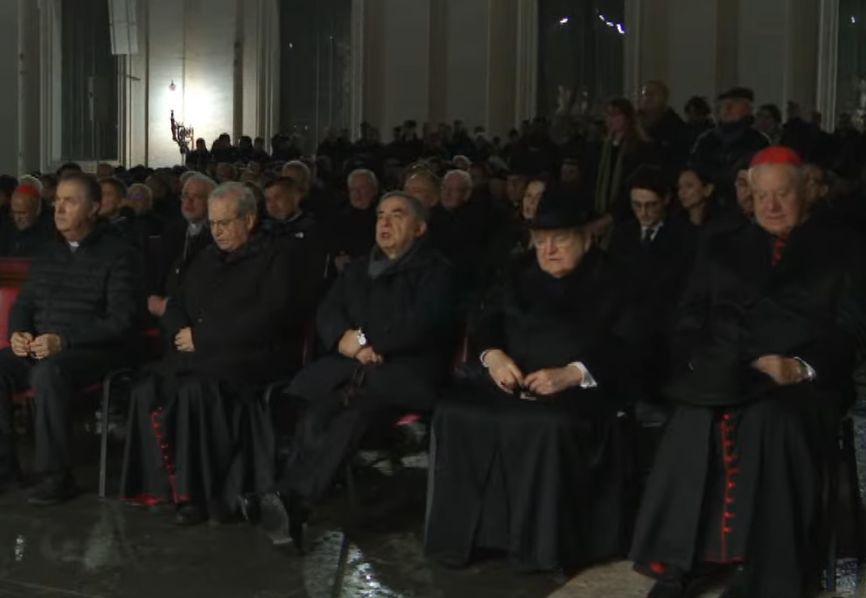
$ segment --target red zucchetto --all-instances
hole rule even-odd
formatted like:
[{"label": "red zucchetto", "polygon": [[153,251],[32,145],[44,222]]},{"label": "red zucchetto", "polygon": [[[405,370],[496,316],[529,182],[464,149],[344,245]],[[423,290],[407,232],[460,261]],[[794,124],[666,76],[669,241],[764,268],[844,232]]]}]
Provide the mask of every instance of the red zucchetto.
[{"label": "red zucchetto", "polygon": [[777,145],[768,147],[755,154],[750,163],[750,167],[753,167],[764,164],[788,164],[797,167],[802,166],[803,162],[797,152],[790,148]]},{"label": "red zucchetto", "polygon": [[24,183],[26,184],[21,184],[16,187],[13,194],[18,194],[27,195],[38,198],[42,196],[38,188],[33,185],[28,184]]}]

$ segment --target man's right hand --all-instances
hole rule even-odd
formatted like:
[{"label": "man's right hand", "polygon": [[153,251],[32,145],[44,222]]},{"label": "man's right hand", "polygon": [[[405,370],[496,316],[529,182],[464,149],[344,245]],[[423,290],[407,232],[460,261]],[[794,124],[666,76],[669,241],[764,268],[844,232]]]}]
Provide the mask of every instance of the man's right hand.
[{"label": "man's right hand", "polygon": [[338,345],[338,350],[340,354],[351,359],[355,359],[362,347],[361,346],[358,341],[358,330],[350,329],[345,332]]},{"label": "man's right hand", "polygon": [[165,314],[168,298],[155,295],[148,296],[148,310],[150,314],[156,317],[161,317]]},{"label": "man's right hand", "polygon": [[11,350],[17,357],[27,357],[30,355],[31,345],[34,339],[34,335],[26,332],[15,332],[11,335],[10,342]]},{"label": "man's right hand", "polygon": [[524,384],[524,379],[523,374],[514,361],[505,353],[498,349],[494,349],[487,352],[484,358],[484,362],[492,379],[503,391],[512,392]]}]

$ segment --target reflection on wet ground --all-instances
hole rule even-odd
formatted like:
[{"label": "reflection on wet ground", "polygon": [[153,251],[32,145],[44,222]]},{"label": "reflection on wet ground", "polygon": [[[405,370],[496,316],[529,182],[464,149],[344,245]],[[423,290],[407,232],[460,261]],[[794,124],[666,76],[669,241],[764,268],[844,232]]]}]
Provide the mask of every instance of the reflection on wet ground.
[{"label": "reflection on wet ground", "polygon": [[[172,522],[171,513],[159,514],[86,495],[64,506],[37,510],[24,504],[25,493],[16,492],[0,496],[0,596],[37,597],[47,596],[150,598],[205,596],[209,598],[360,597],[392,598],[433,597],[544,597],[558,587],[552,577],[519,575],[508,570],[506,563],[494,561],[458,572],[438,568],[422,557],[421,522],[423,515],[423,472],[409,472],[390,479],[362,479],[361,527],[350,534],[342,583],[334,587],[345,536],[342,527],[345,502],[340,493],[316,514],[310,525],[308,553],[302,558],[292,551],[276,551],[265,537],[245,524],[177,528]],[[86,487],[94,487],[88,479],[81,480]]]},{"label": "reflection on wet ground", "polygon": [[[308,553],[303,558],[290,551],[276,551],[262,535],[245,524],[177,528],[172,522],[172,513],[157,514],[125,506],[114,500],[99,501],[92,493],[59,508],[37,510],[24,504],[24,491],[0,495],[0,597],[163,598],[206,596],[210,598],[360,597],[369,598],[541,598],[555,593],[556,598],[583,597],[637,598],[645,596],[650,582],[633,572],[627,563],[617,563],[586,571],[561,588],[552,575],[523,575],[512,572],[504,560],[485,561],[462,571],[447,570],[428,562],[422,554],[421,534],[424,505],[425,471],[406,469],[391,478],[368,472],[359,479],[361,525],[345,536],[346,504],[342,491],[337,491],[327,505],[316,513],[310,525]],[[825,596],[866,597],[866,574],[850,556],[851,535],[843,521],[837,591]],[[855,433],[859,456],[866,450],[866,418],[855,419]],[[86,470],[81,477],[82,487],[95,489],[95,471]],[[859,460],[860,485],[866,483],[866,457]],[[95,462],[91,454],[81,462]]]}]

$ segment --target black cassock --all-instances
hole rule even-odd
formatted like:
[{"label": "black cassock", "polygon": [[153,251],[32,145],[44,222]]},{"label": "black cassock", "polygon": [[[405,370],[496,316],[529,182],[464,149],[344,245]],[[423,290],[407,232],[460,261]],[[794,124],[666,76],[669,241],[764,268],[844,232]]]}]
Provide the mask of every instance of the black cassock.
[{"label": "black cassock", "polygon": [[182,327],[191,327],[195,351],[191,353],[172,352],[133,385],[121,491],[123,497],[145,503],[196,503],[217,516],[235,510],[237,497],[244,491],[262,492],[273,484],[274,437],[269,415],[261,400],[263,388],[271,381],[285,377],[299,367],[304,316],[311,312],[302,290],[303,269],[297,267],[298,258],[286,243],[256,234],[240,249],[231,253],[221,252],[215,244],[206,248],[193,261],[177,297],[172,297],[162,323],[172,338]]},{"label": "black cassock", "polygon": [[[445,379],[456,348],[454,315],[455,307],[453,275],[451,265],[422,238],[405,254],[376,275],[369,273],[370,257],[352,261],[333,285],[319,309],[317,319],[319,337],[327,354],[300,372],[292,382],[291,393],[308,401],[308,409],[299,422],[289,457],[278,480],[277,488],[285,494],[294,493],[310,504],[315,503],[328,488],[339,468],[371,425],[393,422],[396,417],[409,411],[428,411],[433,407],[437,390]],[[363,329],[371,347],[384,358],[383,364],[365,366],[338,353],[337,348],[344,332]],[[372,255],[382,255],[375,247]]]},{"label": "black cassock", "polygon": [[[469,562],[475,549],[506,550],[513,564],[521,570],[573,569],[622,554],[627,541],[628,472],[623,424],[617,414],[638,369],[631,345],[622,339],[633,338],[628,310],[623,309],[623,295],[607,280],[597,254],[590,253],[574,272],[559,280],[541,271],[534,254],[515,259],[502,284],[492,291],[471,324],[472,356],[466,375],[437,406],[433,427],[434,459],[431,469],[425,551],[432,557],[455,566]],[[478,361],[477,356],[489,348],[500,348],[512,357],[524,375],[546,368],[558,368],[581,361],[598,384],[594,389],[572,389],[535,401],[521,400],[498,389]]]},{"label": "black cassock", "polygon": [[[840,416],[852,392],[853,355],[864,326],[859,244],[842,232],[810,220],[794,230],[785,243],[773,238],[756,224],[747,223],[706,240],[676,318],[673,345],[675,375],[665,393],[679,403],[666,429],[644,494],[630,557],[640,566],[659,572],[671,565],[687,572],[704,563],[745,563],[749,596],[796,598],[815,582],[820,568],[821,487]],[[756,359],[771,354],[801,358],[818,373],[814,381],[781,387],[749,365]]]}]

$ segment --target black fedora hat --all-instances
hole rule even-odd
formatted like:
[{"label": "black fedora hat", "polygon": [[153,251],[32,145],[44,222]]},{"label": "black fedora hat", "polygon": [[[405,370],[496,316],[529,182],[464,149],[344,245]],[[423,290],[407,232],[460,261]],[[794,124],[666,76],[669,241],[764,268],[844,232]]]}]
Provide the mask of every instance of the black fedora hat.
[{"label": "black fedora hat", "polygon": [[548,186],[545,190],[540,201],[535,215],[529,224],[529,228],[535,230],[544,230],[574,228],[581,227],[589,223],[590,219],[588,211],[580,207],[578,197],[573,193],[561,188]]}]

